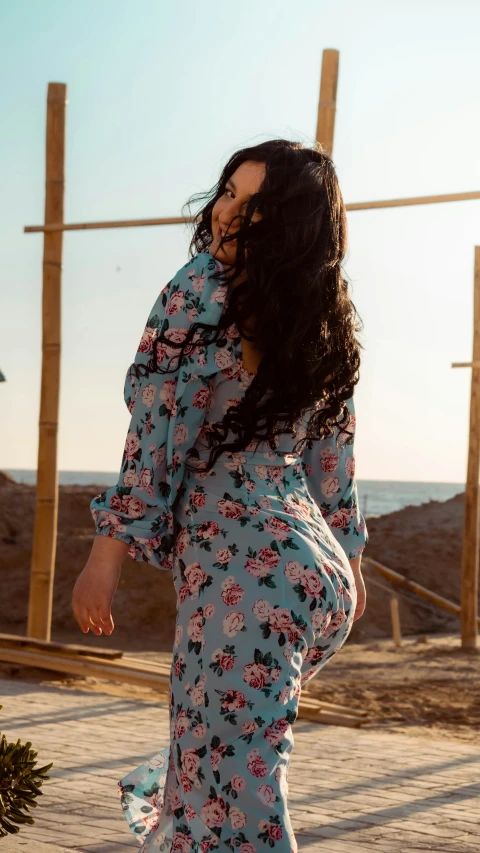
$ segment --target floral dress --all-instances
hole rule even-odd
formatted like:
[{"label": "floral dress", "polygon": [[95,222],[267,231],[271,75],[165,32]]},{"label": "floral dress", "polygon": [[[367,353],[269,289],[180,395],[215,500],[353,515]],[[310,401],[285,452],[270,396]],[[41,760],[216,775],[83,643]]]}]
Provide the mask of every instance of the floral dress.
[{"label": "floral dress", "polygon": [[[299,457],[291,449],[306,431],[307,417],[298,420],[295,435],[277,435],[275,452],[264,442],[251,443],[243,452],[223,452],[209,473],[185,471],[184,460],[193,447],[192,465],[209,458],[208,434],[212,424],[221,421],[226,408],[238,404],[255,375],[243,368],[240,335],[232,324],[217,343],[205,344],[199,332],[179,363],[178,350],[156,340],[161,329],[168,341],[182,341],[195,318],[216,325],[229,298],[222,264],[206,251],[185,264],[162,290],[150,314],[134,363],[147,366],[155,347],[158,363],[176,367],[173,374],[128,369],[124,395],[131,417],[118,483],[91,501],[97,533],[129,542],[131,557],[172,572],[177,596],[177,615],[170,683],[170,744],[119,781],[121,804],[130,827],[144,850],[166,853],[257,853],[271,849],[276,853],[291,853],[297,849],[287,809],[287,774],[301,688],[344,643],[351,629],[357,596],[349,560],[361,554],[369,538],[358,506],[353,450],[354,418],[350,427],[351,437],[337,430],[331,438],[310,442]],[[347,404],[354,415],[353,397]]]}]

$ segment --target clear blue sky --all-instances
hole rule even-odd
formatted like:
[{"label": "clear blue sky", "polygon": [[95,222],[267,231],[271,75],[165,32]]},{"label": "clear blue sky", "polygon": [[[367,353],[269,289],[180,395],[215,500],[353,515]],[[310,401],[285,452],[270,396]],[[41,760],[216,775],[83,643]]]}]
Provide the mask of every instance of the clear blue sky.
[{"label": "clear blue sky", "polygon": [[[0,267],[1,285],[0,366],[9,381],[1,385],[0,468],[36,468],[40,381],[42,236],[23,234],[23,225],[40,223],[43,217],[45,100],[49,80],[68,83],[66,221],[180,215],[182,205],[192,193],[210,188],[227,158],[240,147],[275,136],[314,142],[322,49],[330,47],[341,51],[334,157],[346,202],[480,189],[480,4],[475,0],[391,0],[301,0],[245,0],[241,3],[144,0],[17,0],[0,4],[1,150]],[[470,370],[452,370],[450,363],[471,358],[474,245],[480,243],[480,200],[434,206],[349,213],[350,245],[346,267],[353,284],[353,297],[365,324],[362,378],[357,390],[357,472],[361,479],[463,481],[466,467]],[[184,226],[67,233],[64,243],[62,373],[59,467],[72,470],[118,471],[129,417],[122,398],[124,378],[156,294],[186,260],[190,229]]]}]

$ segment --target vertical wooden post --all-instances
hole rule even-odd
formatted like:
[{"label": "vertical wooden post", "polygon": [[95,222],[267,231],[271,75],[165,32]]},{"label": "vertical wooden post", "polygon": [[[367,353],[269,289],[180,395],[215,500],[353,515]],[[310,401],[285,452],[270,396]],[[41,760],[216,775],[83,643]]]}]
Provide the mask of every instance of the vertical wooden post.
[{"label": "vertical wooden post", "polygon": [[[35,518],[31,569],[27,635],[38,639],[50,640],[58,506],[57,459],[57,441],[60,375],[61,293],[61,279],[63,231],[44,232],[42,315],[42,371]],[[64,222],[64,159],[65,143],[66,83],[49,83],[47,102],[46,149],[45,224]]]},{"label": "vertical wooden post", "polygon": [[390,603],[392,626],[392,631],[394,644],[396,647],[400,647],[402,643],[398,602],[398,598],[394,597],[390,598]]},{"label": "vertical wooden post", "polygon": [[465,494],[462,557],[461,618],[461,628],[462,648],[477,648],[479,545],[480,502],[479,497],[480,445],[480,368],[478,364],[480,360],[480,245],[475,250],[474,285],[474,309],[473,350],[471,384],[469,440],[466,489]]},{"label": "vertical wooden post", "polygon": [[332,49],[324,49],[322,57],[322,65],[320,87],[316,136],[316,140],[321,143],[326,153],[331,156],[333,151],[335,118],[338,75],[339,63],[339,51]]}]

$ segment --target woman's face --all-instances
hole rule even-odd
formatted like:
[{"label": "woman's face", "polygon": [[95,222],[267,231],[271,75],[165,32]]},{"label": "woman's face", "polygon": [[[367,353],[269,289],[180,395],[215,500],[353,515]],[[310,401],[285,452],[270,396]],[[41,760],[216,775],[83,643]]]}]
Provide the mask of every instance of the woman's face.
[{"label": "woman's face", "polygon": [[[236,247],[236,240],[230,241],[220,246],[220,235],[237,231],[242,221],[235,217],[243,217],[250,196],[258,192],[265,176],[266,169],[265,164],[253,161],[244,161],[227,181],[224,193],[216,202],[212,211],[212,228],[213,240],[209,249],[210,253],[224,263],[233,263],[235,259]],[[254,212],[252,222],[260,220],[261,216],[258,212]]]}]

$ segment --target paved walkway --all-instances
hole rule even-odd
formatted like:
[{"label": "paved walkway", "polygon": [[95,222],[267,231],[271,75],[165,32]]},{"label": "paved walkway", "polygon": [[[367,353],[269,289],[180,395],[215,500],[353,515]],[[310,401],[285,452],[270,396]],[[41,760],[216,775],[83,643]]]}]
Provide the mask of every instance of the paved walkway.
[{"label": "paved walkway", "polygon": [[[480,750],[452,741],[414,738],[300,722],[295,725],[295,748],[289,775],[290,809],[301,853],[407,853],[424,850],[446,853],[474,853],[480,849]],[[165,704],[55,687],[25,681],[0,679],[0,729],[11,739],[31,740],[42,765],[54,761],[51,781],[45,783],[33,826],[25,826],[17,837],[0,840],[1,853],[15,853],[24,847],[28,853],[64,853],[65,849],[96,853],[122,853],[139,850],[120,809],[116,783],[119,778],[168,743],[168,712]]]}]

